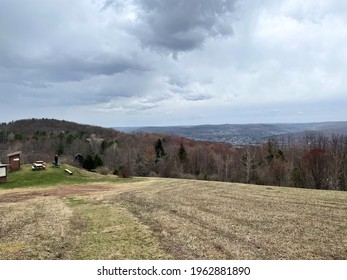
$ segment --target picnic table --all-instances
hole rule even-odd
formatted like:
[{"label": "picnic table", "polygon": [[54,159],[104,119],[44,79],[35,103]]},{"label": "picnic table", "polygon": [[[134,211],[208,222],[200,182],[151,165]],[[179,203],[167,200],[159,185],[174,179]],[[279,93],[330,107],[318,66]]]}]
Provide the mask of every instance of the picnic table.
[{"label": "picnic table", "polygon": [[32,170],[45,170],[46,168],[45,163],[42,161],[35,161],[37,162],[33,163],[32,168]]}]

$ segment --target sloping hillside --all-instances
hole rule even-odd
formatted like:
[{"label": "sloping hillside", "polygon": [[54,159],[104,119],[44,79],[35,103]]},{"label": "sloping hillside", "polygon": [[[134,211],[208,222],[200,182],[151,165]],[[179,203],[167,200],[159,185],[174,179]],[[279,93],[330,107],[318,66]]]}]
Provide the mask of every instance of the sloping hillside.
[{"label": "sloping hillside", "polygon": [[[84,177],[83,184],[68,182],[64,173],[54,169],[52,174],[41,171],[41,176],[50,176],[54,173],[55,185],[30,186],[31,188],[0,189],[0,212],[5,214],[0,216],[0,259],[323,259],[347,259],[347,246],[345,239],[347,232],[347,193],[262,186],[190,180],[153,178],[120,180],[116,178],[100,180],[99,175],[91,174],[88,182]],[[21,181],[30,181],[33,174],[22,170]],[[57,184],[58,172],[62,183]],[[10,180],[16,180],[13,173]]]},{"label": "sloping hillside", "polygon": [[[90,171],[101,166],[105,167],[105,172],[120,174],[127,177],[132,175],[149,176],[179,177],[182,172],[189,173],[194,172],[196,176],[203,172],[213,174],[215,168],[213,164],[209,166],[205,165],[204,169],[196,167],[196,171],[191,171],[182,165],[188,164],[188,158],[183,154],[178,156],[180,145],[184,145],[184,149],[192,149],[199,153],[210,149],[212,158],[215,153],[222,154],[229,150],[231,146],[220,143],[205,143],[163,134],[143,133],[129,134],[123,133],[110,128],[104,128],[51,119],[31,119],[0,124],[0,162],[7,162],[7,154],[16,151],[22,151],[21,158],[22,163],[32,163],[38,160],[52,162],[57,153],[61,162],[78,166],[82,165]],[[76,154],[82,157],[82,161],[75,161]],[[91,164],[83,164],[87,162],[91,161]]]},{"label": "sloping hillside", "polygon": [[[282,186],[336,190],[347,190],[347,136],[341,135],[333,135],[327,136],[322,133],[314,132],[307,133],[297,141],[289,137],[284,141],[272,139],[258,145],[233,146],[226,143],[206,141],[197,141],[182,137],[156,133],[122,133],[112,129],[77,124],[70,122],[44,119],[40,120],[31,119],[1,125],[0,131],[0,161],[7,163],[7,154],[16,151],[22,151],[21,158],[22,163],[32,163],[39,160],[52,162],[57,153],[60,162],[82,167],[91,171],[98,171],[104,174],[112,174],[128,177],[134,176],[151,177],[185,178]],[[261,137],[266,135],[275,128],[271,125],[250,125],[246,128],[240,126],[238,130],[245,130]],[[197,130],[213,137],[226,137],[214,126],[202,126]],[[287,130],[293,130],[292,125],[287,125]],[[236,133],[234,128],[230,127],[230,133]],[[322,124],[316,125],[320,127],[327,127]]]}]

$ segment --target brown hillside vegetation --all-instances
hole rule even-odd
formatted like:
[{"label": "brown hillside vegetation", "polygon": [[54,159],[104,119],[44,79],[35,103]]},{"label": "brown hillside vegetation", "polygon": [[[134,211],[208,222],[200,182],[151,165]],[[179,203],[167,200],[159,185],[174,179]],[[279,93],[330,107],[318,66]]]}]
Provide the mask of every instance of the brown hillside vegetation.
[{"label": "brown hillside vegetation", "polygon": [[197,179],[293,187],[298,188],[321,189],[347,191],[347,136],[341,135],[326,135],[314,131],[303,133],[302,138],[273,139],[256,146],[247,146],[235,147],[229,144],[212,142],[195,141],[175,136],[160,134],[138,133],[128,134],[105,128],[78,124],[70,122],[46,119],[32,119],[0,124],[0,162],[7,163],[7,153],[21,151],[21,162],[31,164],[37,160],[49,162],[53,161],[55,154],[59,155],[60,162],[83,167],[89,170],[98,170],[104,174],[114,174],[124,177],[130,177],[134,176]]},{"label": "brown hillside vegetation", "polygon": [[0,190],[0,259],[347,259],[347,194],[343,192],[336,192],[250,185],[205,181],[151,178],[140,180],[130,180],[126,183],[96,183],[39,188],[4,190]]}]

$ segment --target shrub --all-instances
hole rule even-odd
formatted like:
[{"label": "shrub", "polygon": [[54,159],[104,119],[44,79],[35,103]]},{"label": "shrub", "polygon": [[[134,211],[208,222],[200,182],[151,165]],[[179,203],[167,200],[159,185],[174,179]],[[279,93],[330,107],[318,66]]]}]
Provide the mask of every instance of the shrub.
[{"label": "shrub", "polygon": [[121,166],[119,169],[118,176],[120,176],[122,178],[128,178],[132,177],[132,171],[130,166],[128,165],[124,165],[126,166]]},{"label": "shrub", "polygon": [[99,167],[103,166],[103,163],[101,159],[97,154],[93,156],[92,154],[88,154],[84,161],[83,165],[83,169],[84,168],[90,171],[93,170],[94,170]]},{"label": "shrub", "polygon": [[108,175],[110,174],[110,170],[106,167],[102,167],[104,166],[96,168],[96,172],[102,175]]}]

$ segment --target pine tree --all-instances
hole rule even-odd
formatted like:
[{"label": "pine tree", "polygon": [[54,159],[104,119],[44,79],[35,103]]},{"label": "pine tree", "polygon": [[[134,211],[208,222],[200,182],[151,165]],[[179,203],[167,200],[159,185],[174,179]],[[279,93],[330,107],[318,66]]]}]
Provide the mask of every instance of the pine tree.
[{"label": "pine tree", "polygon": [[162,141],[163,140],[159,139],[155,142],[155,147],[156,159],[156,163],[158,162],[160,158],[164,157],[166,154],[163,146]]},{"label": "pine tree", "polygon": [[178,152],[178,156],[181,163],[184,163],[187,159],[187,154],[185,149],[182,143],[181,142],[180,147]]}]

